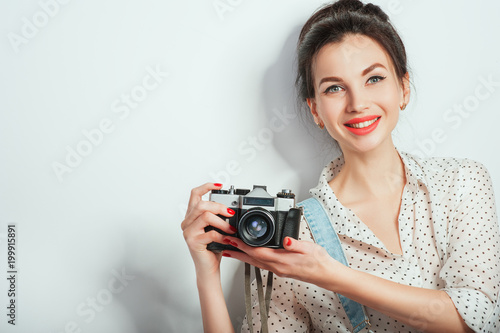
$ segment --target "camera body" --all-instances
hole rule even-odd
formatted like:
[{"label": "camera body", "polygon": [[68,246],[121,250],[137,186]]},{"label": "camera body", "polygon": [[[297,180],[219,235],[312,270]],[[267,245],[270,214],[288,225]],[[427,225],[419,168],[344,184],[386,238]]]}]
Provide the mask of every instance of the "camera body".
[{"label": "camera body", "polygon": [[[256,247],[283,248],[283,239],[288,236],[297,239],[299,233],[302,210],[295,207],[295,195],[289,190],[283,190],[274,197],[268,193],[265,186],[254,185],[253,190],[243,189],[235,189],[233,185],[229,190],[213,190],[210,194],[210,201],[222,203],[236,212],[231,218],[219,215],[224,220],[237,229],[236,234],[230,235],[240,239],[248,245]],[[216,252],[227,249],[232,250],[239,250],[230,245],[215,243],[211,243],[206,247],[210,250]],[[222,234],[229,235],[213,227],[207,227],[206,231],[215,229]]]}]

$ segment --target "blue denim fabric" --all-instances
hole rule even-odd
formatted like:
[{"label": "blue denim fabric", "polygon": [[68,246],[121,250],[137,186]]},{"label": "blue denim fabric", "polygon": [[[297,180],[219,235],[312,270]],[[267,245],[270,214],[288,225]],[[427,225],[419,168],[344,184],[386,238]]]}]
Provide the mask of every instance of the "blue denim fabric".
[{"label": "blue denim fabric", "polygon": [[[342,248],[337,234],[333,228],[326,212],[321,203],[315,198],[310,198],[297,204],[298,207],[303,207],[304,211],[304,215],[307,221],[316,243],[326,249],[330,256],[345,265],[349,266]],[[336,293],[346,313],[353,328],[354,333],[358,332],[370,324],[368,318],[362,305],[343,296],[343,295]]]}]

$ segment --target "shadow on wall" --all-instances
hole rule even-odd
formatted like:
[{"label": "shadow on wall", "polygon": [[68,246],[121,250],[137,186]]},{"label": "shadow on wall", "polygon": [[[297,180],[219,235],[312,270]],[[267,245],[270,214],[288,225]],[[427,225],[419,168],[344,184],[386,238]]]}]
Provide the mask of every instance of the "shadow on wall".
[{"label": "shadow on wall", "polygon": [[[169,295],[169,289],[165,288],[164,281],[160,281],[155,277],[148,274],[147,271],[130,269],[126,273],[134,278],[129,284],[124,291],[116,296],[117,301],[120,302],[127,312],[130,321],[134,327],[134,332],[139,333],[168,333],[180,332],[191,333],[200,332],[202,324],[201,317],[199,317],[199,309],[194,310],[185,303],[178,300],[178,295]],[[227,305],[232,323],[236,332],[240,332],[245,314],[244,285],[244,264],[240,263],[237,270],[234,275],[230,289],[227,296]],[[125,263],[123,267],[131,267],[132,265]]]},{"label": "shadow on wall", "polygon": [[[262,95],[264,108],[267,112],[268,124],[277,116],[276,112],[287,113],[284,118],[289,121],[283,121],[274,129],[270,126],[273,133],[273,142],[275,149],[287,163],[292,170],[298,175],[299,183],[298,187],[292,189],[296,195],[298,202],[309,197],[309,189],[317,185],[321,170],[326,164],[341,153],[326,130],[321,131],[316,126],[308,109],[300,108],[297,102],[295,87],[295,55],[296,45],[301,27],[296,27],[286,40],[278,57],[265,73],[262,85]],[[232,285],[227,297],[227,303],[231,318],[236,331],[240,330],[245,314],[244,287],[244,263],[240,264],[234,275]]]},{"label": "shadow on wall", "polygon": [[[178,284],[183,278],[178,276],[179,272],[174,265],[169,264],[169,258],[160,253],[156,256],[144,256],[144,253],[152,253],[152,244],[156,244],[155,236],[151,234],[141,235],[130,231],[124,234],[125,248],[125,255],[120,267],[124,268],[123,273],[126,284],[122,291],[116,294],[116,301],[120,303],[133,328],[130,332],[141,333],[200,332],[202,325],[200,314],[199,305],[194,307],[183,301],[181,297],[184,286]],[[170,244],[166,244],[165,253],[175,253],[176,249]],[[137,220],[136,225],[145,224]],[[187,287],[197,288],[195,284]],[[172,276],[177,278],[168,279]]]},{"label": "shadow on wall", "polygon": [[[167,292],[159,281],[143,272],[131,270],[129,274],[135,277],[133,281],[128,287],[126,291],[122,293],[117,297],[129,314],[129,319],[135,327],[135,332],[148,333],[174,332],[176,328],[176,323],[169,322],[169,317],[178,311],[181,316],[180,308],[173,306],[172,298],[168,296]],[[165,318],[165,313],[169,314]]]},{"label": "shadow on wall", "polygon": [[[196,289],[196,285],[187,284],[183,281],[191,280],[192,276],[188,277],[182,275],[184,271],[172,264],[171,255],[180,251],[174,243],[164,243],[161,251],[154,250],[162,237],[153,231],[139,234],[130,229],[123,233],[124,254],[119,265],[118,273],[120,277],[113,287],[122,289],[118,292],[113,293],[113,299],[119,303],[131,327],[129,332],[140,333],[172,333],[176,332],[189,333],[202,332],[202,321],[199,303],[185,302],[183,298],[185,288]],[[224,278],[222,282],[230,287],[226,294],[227,305],[232,322],[237,332],[240,331],[245,315],[244,284],[244,263],[239,262],[238,267],[231,279]],[[133,225],[150,225],[150,222],[138,220]],[[157,221],[158,225],[164,221]],[[126,226],[131,223],[122,223]]]},{"label": "shadow on wall", "polygon": [[269,122],[275,115],[275,109],[282,110],[296,116],[283,130],[275,132],[273,143],[276,150],[298,176],[299,180],[299,187],[294,190],[299,201],[309,198],[309,189],[317,185],[321,170],[327,163],[340,154],[336,144],[326,130],[320,130],[315,124],[309,109],[305,103],[299,103],[295,87],[296,65],[296,44],[302,26],[297,26],[288,36],[276,61],[270,66],[265,75],[262,85],[263,101]]},{"label": "shadow on wall", "polygon": [[245,277],[244,272],[244,263],[240,262],[238,265],[238,269],[236,270],[232,279],[231,278],[232,283],[226,299],[229,313],[235,332],[240,332],[243,322],[245,315],[244,281]]}]

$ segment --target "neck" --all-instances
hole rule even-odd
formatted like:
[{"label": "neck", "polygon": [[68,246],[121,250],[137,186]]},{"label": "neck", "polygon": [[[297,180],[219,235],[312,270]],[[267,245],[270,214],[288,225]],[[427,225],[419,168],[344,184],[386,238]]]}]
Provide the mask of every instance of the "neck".
[{"label": "neck", "polygon": [[375,149],[368,152],[359,153],[348,150],[344,151],[344,157],[345,163],[339,174],[330,182],[330,186],[333,188],[334,192],[345,195],[351,193],[358,199],[370,196],[383,196],[401,192],[406,180],[404,170],[404,165],[400,157],[391,140],[388,140],[387,144],[381,145]]}]

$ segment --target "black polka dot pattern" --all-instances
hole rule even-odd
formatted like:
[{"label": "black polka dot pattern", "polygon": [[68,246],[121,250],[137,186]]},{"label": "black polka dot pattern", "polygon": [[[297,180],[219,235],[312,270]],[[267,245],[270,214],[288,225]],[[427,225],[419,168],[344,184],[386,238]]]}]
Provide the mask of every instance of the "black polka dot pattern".
[{"label": "black polka dot pattern", "polygon": [[[328,183],[340,170],[344,162],[342,156],[330,163],[323,171],[318,186],[310,191],[326,208],[333,226],[337,232],[348,260],[352,268],[403,284],[424,288],[442,290],[448,293],[458,311],[469,327],[475,331],[500,332],[500,306],[499,302],[500,270],[500,235],[491,179],[484,165],[467,159],[439,158],[419,158],[400,152],[405,168],[407,182],[403,192],[400,210],[399,223],[402,255],[392,254],[365,224],[349,209],[340,204]],[[269,318],[269,332],[351,332],[351,327],[342,306],[334,293],[300,281],[275,276]],[[415,329],[372,309],[366,308],[374,332],[418,332]],[[300,236],[301,240],[314,241],[305,220],[302,220]],[[254,318],[259,318],[255,281],[253,285]],[[260,323],[254,319],[254,332],[260,331]],[[246,320],[241,332],[249,331]]]}]

